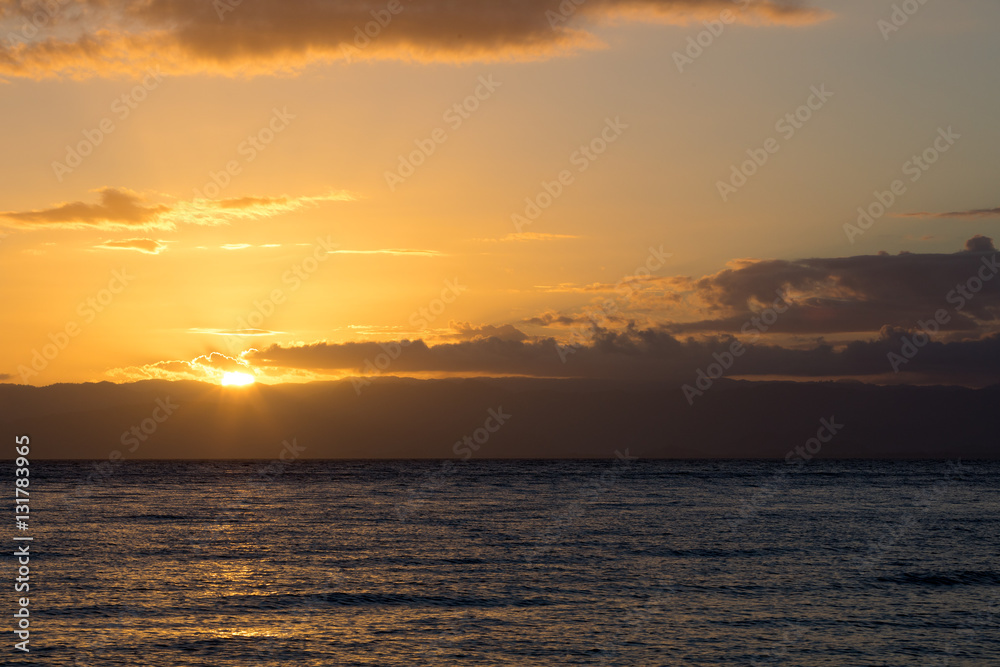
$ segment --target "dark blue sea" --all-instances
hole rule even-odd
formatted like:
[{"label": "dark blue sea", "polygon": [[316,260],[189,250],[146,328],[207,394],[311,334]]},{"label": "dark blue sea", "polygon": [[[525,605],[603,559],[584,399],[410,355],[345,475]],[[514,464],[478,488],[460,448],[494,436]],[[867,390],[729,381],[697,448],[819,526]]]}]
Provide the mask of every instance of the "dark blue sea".
[{"label": "dark blue sea", "polygon": [[[1000,465],[994,461],[852,462],[643,461],[620,458],[599,461],[119,462],[112,464],[32,461],[31,653],[15,653],[9,632],[3,664],[171,666],[468,665],[1000,665]],[[5,549],[5,579],[13,579],[12,549]]]}]

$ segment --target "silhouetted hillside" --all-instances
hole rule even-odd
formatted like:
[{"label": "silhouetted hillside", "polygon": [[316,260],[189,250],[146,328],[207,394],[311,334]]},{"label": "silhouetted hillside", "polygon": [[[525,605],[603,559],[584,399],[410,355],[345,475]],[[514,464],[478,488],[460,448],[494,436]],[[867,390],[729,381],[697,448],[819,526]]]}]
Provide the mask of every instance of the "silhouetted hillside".
[{"label": "silhouetted hillside", "polygon": [[[815,435],[823,417],[845,426],[817,455],[826,458],[997,458],[995,419],[1000,387],[973,390],[959,387],[879,387],[850,382],[800,383],[721,381],[690,407],[675,384],[632,384],[568,380],[478,379],[425,381],[386,378],[375,380],[358,395],[349,381],[230,389],[194,382],[150,381],[119,385],[107,383],[42,387],[0,385],[5,432],[32,435],[34,458],[106,458],[116,449],[126,458],[276,458],[285,440],[295,440],[306,458],[450,458],[455,443],[484,425],[491,408],[512,415],[473,455],[477,458],[606,458],[623,449],[643,458],[780,458]],[[158,400],[177,405],[162,423],[151,422]],[[146,440],[127,434],[134,425]]]}]

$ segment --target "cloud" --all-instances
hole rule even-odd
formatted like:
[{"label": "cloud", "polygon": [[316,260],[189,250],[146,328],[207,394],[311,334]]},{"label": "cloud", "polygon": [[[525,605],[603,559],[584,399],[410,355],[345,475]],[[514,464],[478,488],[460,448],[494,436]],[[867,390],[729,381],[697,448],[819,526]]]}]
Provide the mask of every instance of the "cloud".
[{"label": "cloud", "polygon": [[592,322],[592,318],[580,315],[571,315],[552,311],[548,311],[537,316],[524,319],[521,322],[529,325],[547,327],[569,327],[579,325],[590,325]]},{"label": "cloud", "polygon": [[[478,337],[460,342],[429,345],[424,341],[329,343],[290,346],[274,345],[244,354],[246,362],[279,376],[284,372],[307,372],[313,374],[365,375],[368,363],[396,344],[401,351],[381,373],[388,375],[413,376],[430,375],[567,377],[616,380],[693,382],[698,373],[728,353],[736,339],[725,336],[698,341],[682,341],[663,330],[630,328],[617,332],[593,328],[588,339],[567,345],[552,338],[529,340],[505,340],[499,337]],[[887,327],[873,340],[858,340],[838,347],[819,341],[806,348],[789,348],[773,345],[745,344],[743,354],[731,362],[730,373],[745,377],[812,379],[838,377],[870,378],[882,382],[887,379],[983,385],[1000,381],[1000,333],[971,340],[927,342],[895,375],[889,355],[902,353],[905,338],[912,339],[912,333]]]},{"label": "cloud", "polygon": [[945,382],[976,385],[995,383],[1000,379],[1000,334],[994,334],[981,338],[953,341],[931,341],[919,348],[911,359],[899,364],[900,374],[894,372],[890,354],[903,358],[905,341],[912,341],[914,332],[885,326],[875,340],[854,341],[838,349],[829,345],[821,344],[809,349],[791,350],[775,346],[750,347],[744,358],[740,358],[739,373],[751,375],[810,378],[848,376],[860,377],[884,375],[897,381]]},{"label": "cloud", "polygon": [[746,340],[759,336],[772,342],[797,347],[812,345],[817,338],[831,338],[838,343],[879,336],[885,327],[909,331],[942,310],[949,316],[938,337],[945,341],[982,338],[1000,330],[1000,259],[991,238],[977,234],[966,242],[963,250],[952,254],[883,253],[865,256],[787,260],[740,259],[731,261],[724,270],[699,277],[683,276],[636,278],[619,283],[566,284],[536,287],[547,292],[574,295],[585,299],[583,304],[545,312],[520,320],[520,326],[549,328],[557,338],[570,339],[596,331],[623,331],[632,328],[662,332],[674,336],[696,336],[708,339],[733,336]]},{"label": "cloud", "polygon": [[144,198],[131,190],[107,187],[95,191],[99,194],[99,203],[93,204],[77,202],[59,204],[51,208],[21,212],[9,211],[0,212],[0,220],[4,220],[12,226],[21,228],[46,227],[56,226],[66,228],[75,228],[98,227],[107,229],[163,227],[159,220],[172,211],[170,206],[161,205],[143,206]]},{"label": "cloud", "polygon": [[[522,374],[559,376],[566,372],[559,360],[554,339],[536,343],[503,340],[496,337],[430,346],[422,340],[400,341],[402,352],[391,364],[391,373],[480,373],[486,375]],[[384,353],[383,343],[371,342],[352,342],[335,344],[322,342],[308,345],[288,346],[273,345],[246,353],[245,358],[249,363],[268,367],[307,370],[315,372],[338,372],[350,374],[363,374],[366,361]]]},{"label": "cloud", "polygon": [[[195,249],[204,250],[208,250],[216,248],[226,250],[241,250],[255,248],[266,249],[282,247],[282,244],[273,244],[275,243],[263,244],[235,243],[231,243],[218,246],[195,246]],[[295,244],[298,245],[308,246],[312,244]]]},{"label": "cloud", "polygon": [[996,251],[992,238],[986,237],[982,235],[976,235],[968,240],[965,245],[965,251],[972,253],[989,253]]},{"label": "cloud", "polygon": [[492,238],[476,239],[482,242],[514,242],[537,241],[564,240],[567,239],[577,239],[581,237],[572,235],[541,233],[531,232],[520,232],[518,233],[511,233],[499,238]]},{"label": "cloud", "polygon": [[312,207],[325,202],[342,201],[354,201],[356,196],[345,191],[332,191],[323,195],[292,197],[287,196],[273,197],[246,197],[220,200],[200,199],[179,202],[167,218],[171,225],[177,223],[203,225],[219,225],[241,220],[252,220],[268,218]]},{"label": "cloud", "polygon": [[971,218],[976,219],[990,217],[1000,217],[1000,207],[988,209],[975,209],[942,213],[922,212],[901,213],[893,214],[892,217],[905,218],[932,218],[936,219],[945,218]]},{"label": "cloud", "polygon": [[133,250],[148,254],[157,254],[167,249],[166,244],[161,241],[147,238],[134,238],[136,239],[118,240],[120,241],[110,240],[93,247],[98,249],[123,250]]},{"label": "cloud", "polygon": [[44,228],[76,229],[95,228],[109,230],[132,229],[150,229],[173,230],[177,224],[221,225],[240,220],[252,220],[272,217],[330,201],[352,201],[354,196],[345,192],[331,192],[323,195],[295,197],[246,197],[237,199],[177,201],[171,204],[147,204],[144,196],[129,189],[107,187],[95,190],[99,199],[98,203],[74,202],[57,204],[51,208],[27,211],[0,211],[0,224],[26,230]]},{"label": "cloud", "polygon": [[236,372],[254,374],[254,369],[243,360],[214,352],[188,361],[178,360],[162,361],[141,366],[118,368],[108,371],[108,375],[117,381],[127,382],[151,379],[182,380],[195,380],[218,383],[226,372]]},{"label": "cloud", "polygon": [[215,202],[215,207],[222,210],[231,209],[252,209],[260,207],[267,207],[279,204],[285,204],[289,201],[287,197],[265,197],[248,196],[244,197],[219,200]]},{"label": "cloud", "polygon": [[[498,336],[478,335],[487,332],[471,327],[465,330],[469,339],[458,342],[430,345],[424,340],[398,340],[399,353],[383,373],[395,375],[421,374],[516,375],[543,377],[643,378],[652,376],[671,377],[689,369],[693,372],[695,358],[711,359],[707,345],[699,343],[682,343],[664,332],[631,330],[619,333],[594,329],[591,338],[576,345],[565,345],[553,338],[528,340],[523,336]],[[320,342],[306,345],[274,345],[244,353],[243,358],[252,365],[269,368],[352,375],[364,374],[372,359],[384,354],[394,343],[376,342],[334,343]],[[695,349],[704,351],[694,356],[689,352]]]},{"label": "cloud", "polygon": [[463,340],[479,340],[489,338],[497,338],[501,340],[517,342],[527,340],[528,336],[510,324],[498,325],[485,325],[475,326],[468,322],[458,322],[452,321],[448,324],[454,332],[446,337]]},{"label": "cloud", "polygon": [[14,379],[14,375],[5,373],[0,373],[0,382],[7,382],[13,379]]},{"label": "cloud", "polygon": [[[519,376],[692,383],[697,373],[724,358],[738,341],[746,351],[731,360],[728,374],[754,378],[863,378],[873,382],[937,382],[979,385],[1000,382],[1000,259],[991,238],[978,234],[967,241],[963,250],[949,254],[886,254],[792,260],[735,259],[722,271],[697,278],[680,275],[653,281],[656,289],[630,291],[624,299],[610,299],[624,308],[603,317],[548,311],[519,324],[558,329],[554,337],[529,336],[514,323],[484,324],[451,321],[447,329],[421,338],[389,341],[294,344],[274,344],[244,352],[238,359],[216,353],[188,361],[167,361],[111,372],[118,379],[166,378],[209,379],[236,367],[276,381],[365,375],[376,358],[391,357],[388,366],[379,366],[383,374],[409,376]],[[684,309],[709,316],[687,321],[635,317],[637,313],[671,314]],[[923,341],[895,374],[890,355],[902,355],[915,340]],[[943,311],[948,319],[922,339],[914,333]],[[604,303],[608,289],[621,287],[598,283],[580,288],[580,294],[596,294]],[[763,315],[768,307],[780,305],[782,312],[769,319]],[[192,332],[228,335],[234,332],[208,329]],[[265,329],[237,335],[270,335]]]},{"label": "cloud", "polygon": [[[884,326],[911,327],[942,309],[953,310],[960,296],[957,290],[971,281],[978,282],[983,274],[993,276],[996,252],[991,238],[977,235],[967,242],[963,251],[950,254],[884,253],[862,256],[792,260],[737,260],[718,273],[696,278],[680,276],[672,278],[668,294],[637,292],[633,309],[657,313],[661,320],[671,320],[665,327],[673,333],[739,333],[749,320],[776,302],[786,310],[769,329],[768,333],[801,334],[876,333]],[[957,311],[945,328],[956,331],[989,328],[1000,322],[1000,280],[981,280],[981,289]]]},{"label": "cloud", "polygon": [[346,191],[332,191],[321,195],[293,197],[285,196],[272,197],[256,196],[213,200],[209,199],[197,199],[190,203],[192,207],[197,207],[212,211],[222,212],[235,217],[261,217],[262,213],[272,215],[277,213],[294,211],[309,206],[332,201],[354,201],[356,196]]},{"label": "cloud", "polygon": [[[758,0],[741,11],[729,0],[589,0],[580,4],[563,0],[469,0],[458,5],[450,0],[401,0],[402,10],[393,16],[385,8],[389,3],[363,0],[300,0],[294,4],[281,0],[78,0],[45,4],[29,1],[5,4],[0,14],[0,32],[15,35],[0,47],[0,75],[37,78],[56,76],[91,77],[119,73],[136,74],[156,65],[167,74],[208,73],[239,75],[292,71],[314,62],[361,59],[387,59],[453,62],[538,59],[602,45],[590,29],[595,25],[618,21],[682,24],[715,17],[729,8],[743,24],[807,25],[826,19],[830,13],[793,0]],[[38,29],[29,39],[21,27],[35,19]],[[382,17],[380,26],[373,13]]]},{"label": "cloud", "polygon": [[[431,346],[421,340],[399,342],[401,352],[382,373],[388,375],[413,376],[445,376],[452,375],[564,377],[634,381],[666,380],[680,383],[693,382],[699,370],[707,368],[730,349],[734,339],[722,338],[700,341],[681,341],[660,329],[631,329],[621,332],[595,331],[591,340],[571,347],[550,338],[530,341],[506,340],[494,337]],[[878,339],[854,342],[838,347],[821,342],[804,349],[747,344],[744,353],[730,366],[731,373],[746,377],[823,378],[838,377],[915,379],[983,385],[1000,380],[1000,334],[976,340],[928,343],[895,376],[888,354],[901,352],[904,332],[891,330]],[[245,354],[246,361],[278,375],[288,371],[314,374],[365,375],[367,363],[393,344],[379,343],[320,343],[296,346],[274,345]]]},{"label": "cloud", "polygon": [[224,329],[202,328],[192,328],[187,331],[190,333],[206,335],[215,335],[231,337],[266,336],[285,334],[285,332],[251,328],[245,329]]},{"label": "cloud", "polygon": [[533,287],[536,291],[552,293],[618,293],[622,294],[634,292],[638,290],[657,287],[663,290],[669,289],[677,280],[672,277],[650,275],[652,276],[626,276],[616,283],[603,283],[599,282],[587,284],[569,283],[560,283],[556,285],[539,285]]},{"label": "cloud", "polygon": [[363,250],[338,249],[329,252],[329,254],[378,255],[409,256],[444,256],[444,253],[432,250],[414,249],[385,249]]}]

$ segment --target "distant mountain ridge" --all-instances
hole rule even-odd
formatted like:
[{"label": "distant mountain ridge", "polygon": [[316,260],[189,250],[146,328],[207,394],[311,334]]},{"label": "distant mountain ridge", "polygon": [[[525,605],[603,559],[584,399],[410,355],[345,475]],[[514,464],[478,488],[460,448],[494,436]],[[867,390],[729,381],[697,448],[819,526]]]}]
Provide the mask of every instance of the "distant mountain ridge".
[{"label": "distant mountain ridge", "polygon": [[[34,458],[106,459],[118,450],[121,459],[157,459],[278,458],[284,441],[296,440],[304,458],[456,458],[455,444],[482,427],[492,408],[512,415],[474,452],[474,458],[613,458],[617,449],[642,458],[782,458],[815,435],[822,418],[844,425],[815,455],[820,458],[1000,458],[996,416],[1000,398],[1000,385],[979,389],[956,387],[876,386],[852,382],[791,383],[721,380],[690,407],[676,383],[630,383],[606,381],[509,378],[423,380],[377,378],[357,394],[350,381],[227,388],[196,382],[147,381],[129,384],[63,384],[41,387],[0,384],[0,421],[6,434],[30,434]],[[165,414],[162,405],[177,405]]]}]

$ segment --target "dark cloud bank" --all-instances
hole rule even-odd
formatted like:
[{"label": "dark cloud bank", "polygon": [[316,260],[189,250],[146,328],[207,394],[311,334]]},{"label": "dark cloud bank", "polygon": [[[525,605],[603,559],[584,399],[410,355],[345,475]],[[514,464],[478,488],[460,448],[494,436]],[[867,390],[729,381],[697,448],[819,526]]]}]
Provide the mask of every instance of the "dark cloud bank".
[{"label": "dark cloud bank", "polygon": [[718,17],[723,10],[730,10],[735,20],[752,25],[811,25],[829,18],[830,13],[793,0],[756,0],[739,11],[731,0],[397,0],[295,0],[83,0],[48,2],[22,0],[0,4],[0,24],[10,36],[0,43],[0,75],[30,77],[111,75],[118,72],[137,73],[152,65],[169,73],[211,72],[222,74],[286,72],[311,62],[368,58],[455,62],[539,58],[601,45],[591,30],[593,25],[618,20],[677,23]]},{"label": "dark cloud bank", "polygon": [[[1000,259],[990,238],[977,235],[967,241],[963,250],[954,253],[878,255],[794,260],[744,260],[720,272],[699,278],[673,277],[668,296],[637,292],[632,313],[670,298],[696,303],[711,317],[695,321],[664,323],[643,328],[632,324],[614,330],[564,314],[552,313],[525,322],[536,325],[573,325],[577,332],[565,343],[552,338],[529,338],[510,324],[485,328],[461,326],[455,342],[430,346],[423,341],[399,341],[387,374],[524,375],[538,377],[690,382],[696,374],[732,351],[737,337],[742,347],[724,375],[817,379],[846,376],[903,382],[986,385],[1000,381]],[[287,346],[274,345],[250,352],[245,359],[255,366],[360,375],[386,350],[377,342]]]}]

